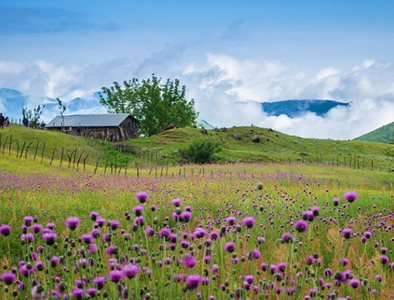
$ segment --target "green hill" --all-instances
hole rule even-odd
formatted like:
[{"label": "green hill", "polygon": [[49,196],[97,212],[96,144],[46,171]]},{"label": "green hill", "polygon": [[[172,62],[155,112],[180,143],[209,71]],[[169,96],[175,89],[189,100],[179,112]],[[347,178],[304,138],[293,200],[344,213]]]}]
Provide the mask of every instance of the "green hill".
[{"label": "green hill", "polygon": [[[302,138],[285,134],[274,130],[254,127],[241,127],[225,128],[205,131],[197,128],[175,128],[151,137],[142,137],[118,143],[112,143],[94,139],[67,135],[59,132],[28,129],[21,127],[13,127],[0,130],[1,141],[0,153],[9,154],[9,141],[12,134],[11,156],[25,157],[27,146],[29,145],[27,157],[31,159],[36,155],[36,160],[41,159],[41,155],[50,160],[53,154],[55,160],[59,162],[63,150],[63,164],[67,164],[71,154],[75,160],[86,158],[86,164],[94,166],[100,156],[99,166],[103,168],[104,164],[122,166],[136,163],[141,167],[170,164],[174,165],[185,162],[184,151],[193,140],[200,138],[209,137],[220,143],[222,149],[216,154],[217,162],[221,163],[234,162],[298,162],[340,165],[345,165],[360,168],[380,168],[385,169],[389,167],[389,161],[384,153],[389,145],[382,143],[373,143],[362,141],[343,141]],[[76,150],[76,154],[72,153]]]},{"label": "green hill", "polygon": [[383,126],[375,130],[356,138],[355,140],[369,141],[372,142],[393,143],[394,143],[394,122],[391,123]]}]

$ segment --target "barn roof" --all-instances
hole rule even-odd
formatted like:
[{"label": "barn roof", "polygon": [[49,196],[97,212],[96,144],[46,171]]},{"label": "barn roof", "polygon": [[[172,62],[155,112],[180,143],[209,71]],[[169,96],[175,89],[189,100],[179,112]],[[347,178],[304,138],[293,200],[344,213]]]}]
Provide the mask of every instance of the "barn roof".
[{"label": "barn roof", "polygon": [[115,127],[120,125],[126,118],[130,116],[129,114],[90,114],[86,115],[70,115],[64,116],[64,125],[63,120],[61,116],[56,117],[48,123],[46,127],[106,127]]}]

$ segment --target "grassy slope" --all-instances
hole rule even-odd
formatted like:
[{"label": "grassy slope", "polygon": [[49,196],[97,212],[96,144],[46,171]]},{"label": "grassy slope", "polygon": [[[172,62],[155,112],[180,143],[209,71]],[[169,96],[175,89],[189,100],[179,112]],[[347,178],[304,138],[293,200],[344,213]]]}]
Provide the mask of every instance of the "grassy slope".
[{"label": "grassy slope", "polygon": [[116,157],[118,161],[125,161],[128,157],[116,149],[115,149],[113,144],[95,139],[78,137],[65,134],[59,132],[38,130],[18,126],[14,126],[0,130],[2,148],[1,146],[0,152],[2,150],[5,142],[8,142],[4,150],[7,154],[10,137],[12,134],[12,146],[11,150],[16,154],[17,149],[17,141],[19,144],[19,151],[21,151],[24,142],[26,142],[26,146],[30,143],[32,143],[27,154],[30,157],[34,156],[38,140],[39,141],[37,159],[41,158],[42,151],[44,150],[44,157],[51,158],[53,151],[56,145],[55,159],[60,159],[62,148],[64,148],[64,159],[67,160],[67,153],[71,154],[74,149],[77,149],[76,159],[78,159],[82,152],[82,159],[87,155],[87,164],[94,164],[99,156],[103,158],[103,160]]},{"label": "grassy slope", "polygon": [[[358,141],[341,141],[314,139],[306,139],[288,135],[272,130],[254,127],[237,127],[221,131],[209,130],[207,136],[219,141],[222,149],[217,155],[219,161],[226,162],[274,162],[301,161],[300,153],[304,153],[303,157],[304,161],[317,162],[336,162],[337,157],[342,165],[345,159],[347,163],[356,155],[360,155],[360,168],[364,162],[366,168],[371,166],[371,160],[374,160],[374,167],[388,168],[388,161],[384,154],[387,144]],[[183,128],[170,130],[148,138],[139,138],[125,141],[124,144],[131,147],[135,152],[134,154],[124,154],[114,148],[114,144],[98,140],[67,135],[58,132],[34,130],[21,127],[12,127],[0,131],[3,145],[7,136],[13,135],[13,152],[17,151],[16,140],[19,140],[20,150],[24,140],[27,144],[33,142],[29,150],[29,157],[33,156],[37,141],[40,141],[38,158],[41,154],[43,141],[46,145],[44,156],[50,159],[55,144],[57,148],[55,160],[60,160],[61,150],[63,146],[66,152],[70,152],[74,149],[78,149],[77,160],[82,150],[84,156],[88,154],[87,164],[94,165],[98,156],[102,156],[101,165],[108,158],[113,161],[116,159],[120,165],[124,165],[125,161],[137,162],[141,166],[148,166],[162,163],[168,160],[172,163],[178,163],[181,158],[179,150],[184,149],[195,139],[206,136],[199,129],[191,128]],[[261,143],[254,143],[250,140],[256,135],[261,138]],[[242,138],[236,141],[233,137],[234,132]],[[7,152],[8,145],[4,151]]]},{"label": "grassy slope", "polygon": [[392,143],[394,142],[394,122],[388,124],[368,133],[357,138],[354,140],[360,140],[373,142]]},{"label": "grassy slope", "polygon": [[[300,153],[304,153],[304,160],[314,162],[318,161],[328,162],[336,159],[337,155],[341,164],[346,159],[347,163],[355,155],[360,155],[360,165],[364,161],[365,167],[370,166],[372,159],[375,166],[385,166],[387,163],[387,159],[384,154],[387,144],[379,143],[372,143],[360,141],[341,141],[317,139],[306,139],[288,135],[267,129],[252,127],[238,127],[228,129],[224,132],[208,131],[208,136],[215,139],[221,143],[222,149],[217,155],[220,161],[266,162],[269,161],[273,162],[288,161],[301,161],[301,157]],[[140,138],[127,141],[126,144],[134,146],[141,153],[145,152],[148,157],[150,152],[158,151],[158,153],[164,157],[174,157],[179,156],[178,150],[186,147],[192,140],[205,136],[198,129],[190,128],[181,128],[167,131],[155,136],[148,138]],[[254,143],[250,140],[256,135],[261,138],[261,143]],[[240,134],[241,139],[236,141],[233,137],[234,133]]]}]

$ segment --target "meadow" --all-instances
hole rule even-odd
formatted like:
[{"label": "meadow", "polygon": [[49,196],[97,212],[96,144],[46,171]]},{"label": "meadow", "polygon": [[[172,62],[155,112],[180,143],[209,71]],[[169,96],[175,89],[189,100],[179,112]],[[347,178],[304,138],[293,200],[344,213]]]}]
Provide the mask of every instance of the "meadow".
[{"label": "meadow", "polygon": [[9,299],[167,299],[393,299],[394,270],[393,253],[394,194],[393,175],[387,172],[337,167],[294,164],[239,164],[202,166],[171,167],[164,177],[151,174],[148,168],[140,170],[139,178],[132,171],[126,175],[92,175],[92,166],[86,173],[49,164],[17,159],[4,155],[0,159],[1,164],[0,183],[0,299]]}]

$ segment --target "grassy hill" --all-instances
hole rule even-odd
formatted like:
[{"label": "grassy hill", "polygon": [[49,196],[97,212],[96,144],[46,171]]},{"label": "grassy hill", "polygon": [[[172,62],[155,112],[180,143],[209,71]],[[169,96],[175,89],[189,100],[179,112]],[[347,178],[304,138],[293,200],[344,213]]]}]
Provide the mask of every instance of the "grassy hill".
[{"label": "grassy hill", "polygon": [[390,123],[377,129],[373,131],[359,137],[354,140],[357,140],[368,141],[373,142],[390,143],[394,143],[394,122]]},{"label": "grassy hill", "polygon": [[[358,141],[341,141],[318,139],[309,139],[292,136],[270,129],[251,127],[234,127],[220,130],[210,130],[204,135],[199,129],[189,128],[173,129],[148,138],[138,138],[124,142],[146,157],[158,156],[163,160],[180,161],[182,158],[181,153],[193,140],[207,136],[220,142],[221,150],[217,155],[218,162],[292,162],[331,163],[348,164],[353,163],[356,155],[357,164],[366,167],[371,165],[373,160],[374,166],[385,167],[388,161],[383,150],[387,149],[387,144]],[[260,142],[253,142],[252,138],[259,138]]]},{"label": "grassy hill", "polygon": [[236,127],[224,129],[203,131],[195,128],[176,128],[148,138],[142,137],[118,143],[111,143],[95,139],[72,136],[57,132],[28,129],[21,127],[11,127],[0,131],[1,135],[1,144],[0,151],[8,155],[10,135],[12,135],[11,156],[19,156],[24,145],[25,150],[21,157],[26,156],[26,147],[30,144],[27,157],[32,159],[37,149],[36,160],[41,159],[41,155],[50,160],[53,154],[56,161],[60,160],[63,148],[63,164],[67,164],[69,155],[76,149],[75,160],[86,158],[86,164],[95,165],[98,157],[102,157],[98,165],[102,168],[105,164],[123,166],[127,163],[144,167],[149,167],[157,165],[178,164],[184,161],[183,152],[193,140],[208,137],[213,139],[220,143],[222,149],[216,155],[217,161],[221,163],[234,162],[293,162],[318,163],[350,166],[358,168],[378,168],[387,169],[390,163],[384,152],[388,145],[381,143],[373,143],[361,141],[341,141],[317,139],[308,139],[287,135],[274,130],[254,127]]}]

